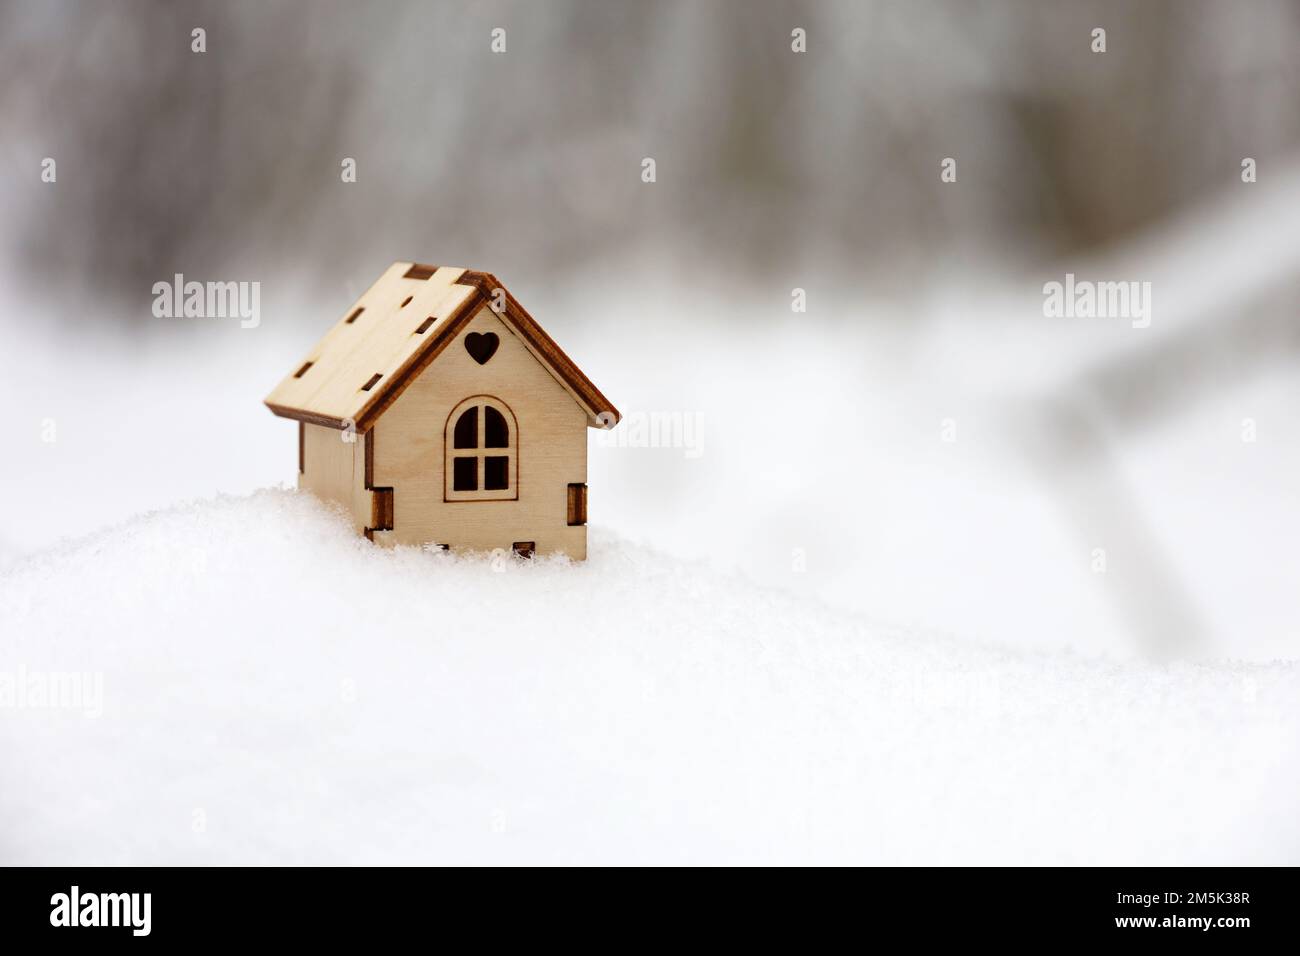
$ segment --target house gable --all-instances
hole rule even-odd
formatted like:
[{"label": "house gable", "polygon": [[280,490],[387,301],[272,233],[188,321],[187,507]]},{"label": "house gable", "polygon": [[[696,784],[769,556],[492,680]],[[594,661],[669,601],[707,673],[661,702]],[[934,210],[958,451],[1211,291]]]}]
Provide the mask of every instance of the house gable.
[{"label": "house gable", "polygon": [[[541,551],[563,551],[576,558],[585,555],[585,528],[567,521],[568,487],[586,485],[587,415],[544,363],[539,362],[515,327],[483,305],[470,317],[453,345],[438,360],[436,369],[413,380],[364,437],[374,456],[368,480],[377,488],[393,488],[393,532],[384,539],[407,545],[431,541],[478,551],[508,546],[514,541],[534,541]],[[452,443],[456,424],[466,406],[486,404],[502,409],[508,428],[508,442],[482,454],[508,456],[508,485],[500,494],[482,495],[483,485],[467,496],[453,489],[451,462],[456,456],[476,456],[476,448],[459,448]],[[498,345],[488,361],[479,363],[464,345],[468,335],[497,335]]]},{"label": "house gable", "polygon": [[590,427],[607,428],[617,423],[620,414],[508,291],[489,273],[409,263],[395,263],[347,312],[298,367],[285,378],[265,401],[276,415],[341,429],[351,427],[362,433],[371,429],[382,413],[422,374],[485,306],[510,327],[533,356],[583,409]]}]

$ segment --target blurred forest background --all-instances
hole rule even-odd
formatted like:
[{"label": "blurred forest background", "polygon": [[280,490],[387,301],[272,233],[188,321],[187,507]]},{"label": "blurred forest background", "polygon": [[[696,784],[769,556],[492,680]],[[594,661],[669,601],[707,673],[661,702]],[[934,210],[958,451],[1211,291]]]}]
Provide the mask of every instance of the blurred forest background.
[{"label": "blurred forest background", "polygon": [[[703,427],[703,447],[591,447],[592,529],[603,528],[857,610],[1020,645],[1071,644],[1099,653],[1297,654],[1300,431],[1296,366],[1300,340],[1300,3],[1295,0],[966,0],[393,2],[0,0],[0,393],[16,428],[0,490],[31,505],[0,521],[0,562],[179,499],[294,481],[294,438],[258,401],[390,262],[404,259],[485,269],[498,275],[626,414],[668,413]],[[261,326],[153,317],[151,286],[180,272],[190,279],[261,282]],[[1064,277],[1153,283],[1153,323],[1045,317],[1042,284]],[[43,158],[57,159],[57,183],[41,181]],[[944,158],[957,159],[957,182],[940,182]],[[341,182],[341,161],[356,159],[357,182]],[[807,313],[791,311],[793,289],[807,291]],[[193,28],[206,29],[206,53],[191,51]],[[793,29],[806,29],[807,52],[791,51]],[[1244,158],[1256,161],[1259,182],[1242,182]],[[644,158],[656,160],[656,182],[641,181]],[[504,54],[489,47],[496,27],[506,30]]]},{"label": "blurred forest background", "polygon": [[[429,261],[487,261],[503,276],[573,269],[613,248],[743,276],[817,263],[861,271],[863,283],[912,283],[946,259],[958,266],[1043,258],[1112,241],[1171,214],[1235,175],[1243,155],[1273,167],[1300,139],[1300,5],[1282,0],[1046,3],[1029,0],[759,2],[744,0],[351,3],[310,0],[211,2],[7,2],[0,5],[0,125],[9,177],[30,185],[9,198],[5,238],[25,269],[50,279],[76,273],[101,291],[132,295],[175,268],[232,276],[275,267],[327,281],[346,263],[388,261],[420,249]],[[28,173],[47,154],[61,162],[58,197],[42,196]],[[957,157],[961,189],[935,189],[941,158]],[[341,189],[338,164],[345,155],[358,160],[358,183]],[[656,189],[643,189],[639,162],[648,155],[658,162]],[[489,31],[507,29],[507,53],[490,55]],[[790,31],[806,28],[809,52],[792,56]],[[207,29],[207,54],[191,53],[190,30]],[[1090,30],[1107,29],[1107,53],[1091,53]]]}]

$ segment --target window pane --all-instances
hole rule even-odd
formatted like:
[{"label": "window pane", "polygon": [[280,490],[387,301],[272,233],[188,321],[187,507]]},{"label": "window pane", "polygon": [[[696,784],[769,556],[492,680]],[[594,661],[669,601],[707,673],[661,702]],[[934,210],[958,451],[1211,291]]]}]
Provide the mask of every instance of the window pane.
[{"label": "window pane", "polygon": [[478,439],[478,410],[477,406],[469,409],[460,416],[454,427],[454,448],[476,448]]},{"label": "window pane", "polygon": [[453,491],[474,491],[478,489],[477,472],[477,459],[473,457],[456,457],[453,461],[454,470],[453,477]]},{"label": "window pane", "polygon": [[485,480],[484,484],[485,490],[508,490],[508,472],[509,456],[492,456],[484,458],[485,466]]},{"label": "window pane", "polygon": [[485,423],[485,447],[492,448],[509,448],[509,430],[506,420],[501,412],[492,406],[484,406]]}]

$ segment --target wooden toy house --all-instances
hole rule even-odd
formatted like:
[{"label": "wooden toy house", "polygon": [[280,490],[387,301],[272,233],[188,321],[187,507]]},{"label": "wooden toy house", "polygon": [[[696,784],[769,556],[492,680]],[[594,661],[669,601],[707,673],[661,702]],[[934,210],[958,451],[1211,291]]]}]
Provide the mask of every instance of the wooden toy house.
[{"label": "wooden toy house", "polygon": [[575,559],[586,559],[587,427],[610,428],[620,419],[617,410],[491,274],[456,268],[397,262],[391,266],[264,401],[274,414],[299,421],[299,486],[345,507],[359,531],[377,543],[430,544],[465,550],[509,549],[521,554],[563,552]]}]

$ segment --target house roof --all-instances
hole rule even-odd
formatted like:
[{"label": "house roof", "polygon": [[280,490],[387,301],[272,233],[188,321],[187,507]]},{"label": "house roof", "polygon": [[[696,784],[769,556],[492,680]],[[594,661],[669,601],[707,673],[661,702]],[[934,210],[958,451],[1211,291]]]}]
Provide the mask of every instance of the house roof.
[{"label": "house roof", "polygon": [[611,428],[620,418],[617,410],[492,274],[457,268],[398,262],[389,267],[267,397],[264,403],[279,416],[341,429],[351,424],[359,431],[368,431],[381,414],[457,335],[482,307],[504,297],[505,309],[497,313],[584,410],[592,427]]}]

